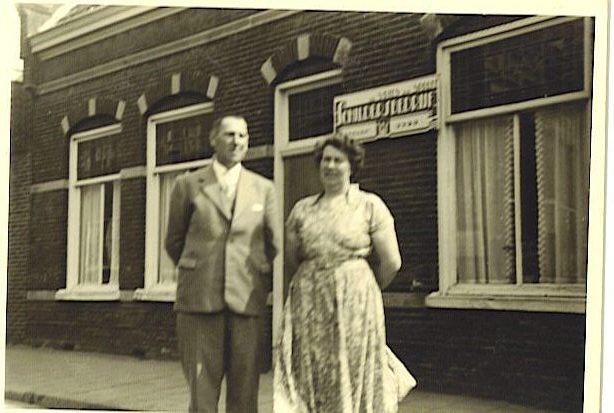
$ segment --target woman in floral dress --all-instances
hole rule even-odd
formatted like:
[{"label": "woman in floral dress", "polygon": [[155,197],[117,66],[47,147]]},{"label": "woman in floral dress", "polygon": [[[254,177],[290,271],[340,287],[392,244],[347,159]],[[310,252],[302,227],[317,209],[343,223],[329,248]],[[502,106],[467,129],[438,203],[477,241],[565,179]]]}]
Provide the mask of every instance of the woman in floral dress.
[{"label": "woman in floral dress", "polygon": [[[335,136],[323,142],[316,150],[316,159],[324,192],[298,200],[291,212],[286,223],[286,258],[290,268],[296,268],[285,305],[279,342],[275,352],[274,397],[274,412],[326,413],[391,412],[397,411],[397,394],[386,377],[387,355],[383,306],[381,291],[395,276],[401,264],[393,217],[384,203],[377,195],[361,190],[349,180],[360,168],[364,155],[363,147],[342,136]],[[373,252],[377,257],[377,263],[373,271],[366,259]]]}]

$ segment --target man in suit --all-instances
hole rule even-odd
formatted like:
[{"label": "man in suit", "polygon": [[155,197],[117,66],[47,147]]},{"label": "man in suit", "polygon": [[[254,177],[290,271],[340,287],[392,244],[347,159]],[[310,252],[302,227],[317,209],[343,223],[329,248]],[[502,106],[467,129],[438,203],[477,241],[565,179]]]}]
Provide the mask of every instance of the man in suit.
[{"label": "man in suit", "polygon": [[174,308],[176,312],[178,346],[184,373],[190,388],[190,411],[216,412],[222,379],[225,373],[227,382],[226,409],[232,413],[256,412],[259,376],[259,361],[262,355],[262,317],[266,304],[267,292],[272,270],[272,261],[279,248],[279,237],[275,190],[271,181],[243,167],[241,163],[247,153],[249,138],[246,120],[240,116],[224,116],[213,123],[209,138],[215,154],[211,165],[177,177],[171,196],[165,248],[178,269],[177,293]]}]

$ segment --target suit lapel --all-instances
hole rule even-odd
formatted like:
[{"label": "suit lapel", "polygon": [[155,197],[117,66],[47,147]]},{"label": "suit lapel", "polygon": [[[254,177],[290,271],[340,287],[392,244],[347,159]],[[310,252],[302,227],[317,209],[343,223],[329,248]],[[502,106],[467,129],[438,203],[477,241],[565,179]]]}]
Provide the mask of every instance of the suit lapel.
[{"label": "suit lapel", "polygon": [[197,172],[197,178],[199,182],[201,190],[222,213],[228,220],[232,219],[231,207],[228,201],[224,200],[221,189],[220,184],[219,184],[211,166],[208,166]]},{"label": "suit lapel", "polygon": [[249,172],[243,167],[237,186],[237,190],[236,194],[234,211],[233,220],[237,218],[246,208],[252,204],[254,199],[256,199],[256,195]]}]

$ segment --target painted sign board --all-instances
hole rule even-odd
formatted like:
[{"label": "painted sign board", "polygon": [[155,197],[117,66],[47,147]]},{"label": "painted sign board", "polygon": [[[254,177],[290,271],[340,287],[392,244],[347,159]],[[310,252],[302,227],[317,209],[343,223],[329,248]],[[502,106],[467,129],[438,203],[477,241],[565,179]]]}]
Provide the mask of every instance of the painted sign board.
[{"label": "painted sign board", "polygon": [[437,96],[438,78],[436,74],[338,96],[334,97],[334,125],[335,131],[344,133],[351,138],[361,140],[369,140],[381,138],[405,136],[413,134],[422,133],[435,128],[437,121]]}]

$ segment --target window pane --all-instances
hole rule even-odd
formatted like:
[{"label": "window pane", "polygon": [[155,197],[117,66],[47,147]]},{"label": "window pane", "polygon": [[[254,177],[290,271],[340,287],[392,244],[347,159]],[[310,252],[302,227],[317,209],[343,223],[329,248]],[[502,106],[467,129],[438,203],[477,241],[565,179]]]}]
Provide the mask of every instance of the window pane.
[{"label": "window pane", "polygon": [[113,182],[108,182],[103,185],[104,189],[104,228],[103,263],[102,284],[108,284],[110,280],[112,268],[113,234]]},{"label": "window pane", "polygon": [[173,262],[166,252],[164,244],[166,236],[168,220],[168,212],[172,188],[176,177],[184,171],[161,174],[159,177],[159,183],[160,187],[159,196],[159,224],[158,257],[158,283],[164,284],[176,282],[176,275],[175,266]]},{"label": "window pane", "polygon": [[514,206],[513,173],[513,124],[511,116],[463,123],[455,127],[456,151],[457,234],[457,260],[458,282],[463,283],[481,283],[498,284],[515,282]]},{"label": "window pane", "polygon": [[336,95],[341,93],[341,83],[290,95],[289,99],[289,140],[291,141],[331,133],[333,130],[333,100]]},{"label": "window pane", "polygon": [[535,117],[535,131],[538,214],[538,243],[539,283],[586,283],[588,218],[589,172],[589,139],[585,105],[579,105],[555,107],[536,112]]},{"label": "window pane", "polygon": [[208,137],[212,121],[212,114],[203,114],[171,122],[161,123],[156,125],[156,165],[163,165],[200,159],[210,158],[213,154]]},{"label": "window pane", "polygon": [[78,143],[78,154],[77,175],[78,179],[83,179],[111,174],[119,172],[117,157],[117,141],[119,134],[100,138]]},{"label": "window pane", "polygon": [[522,35],[451,53],[452,114],[454,113],[561,94],[584,89],[584,24],[582,18],[570,22],[546,28]]},{"label": "window pane", "polygon": [[80,188],[81,196],[80,239],[79,278],[79,284],[99,284],[101,279],[103,262],[103,223],[104,217],[103,212],[104,206],[103,202],[104,192],[104,185],[91,185]]}]

